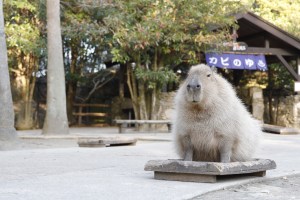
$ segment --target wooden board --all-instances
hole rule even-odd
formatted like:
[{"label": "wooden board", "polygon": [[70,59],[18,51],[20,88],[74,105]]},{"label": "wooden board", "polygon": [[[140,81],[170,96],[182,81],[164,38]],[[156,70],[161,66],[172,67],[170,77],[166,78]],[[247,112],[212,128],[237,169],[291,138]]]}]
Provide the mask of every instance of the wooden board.
[{"label": "wooden board", "polygon": [[124,124],[122,123],[127,124],[171,124],[171,121],[169,120],[114,120],[115,123],[120,124]]},{"label": "wooden board", "polygon": [[138,139],[133,139],[114,137],[110,137],[112,138],[80,138],[78,139],[78,143],[79,147],[100,147],[117,146],[124,146],[129,145],[131,146],[136,144],[137,140]]},{"label": "wooden board", "polygon": [[263,124],[262,126],[262,130],[265,132],[275,133],[284,135],[291,134],[299,134],[300,132],[300,130],[295,128],[289,127],[285,127],[274,125],[267,124]]},{"label": "wooden board", "polygon": [[218,163],[220,162],[196,162],[192,161],[172,160],[151,160],[146,163],[145,168],[146,171],[154,171],[154,179],[167,180],[183,181],[196,182],[217,182],[217,177],[227,175],[240,175],[244,174],[256,176],[265,176],[266,170],[275,169],[277,164],[272,160],[266,159],[256,159],[256,160],[244,162]]},{"label": "wooden board", "polygon": [[107,116],[107,113],[73,113],[74,116],[92,116],[99,117],[103,117]]}]

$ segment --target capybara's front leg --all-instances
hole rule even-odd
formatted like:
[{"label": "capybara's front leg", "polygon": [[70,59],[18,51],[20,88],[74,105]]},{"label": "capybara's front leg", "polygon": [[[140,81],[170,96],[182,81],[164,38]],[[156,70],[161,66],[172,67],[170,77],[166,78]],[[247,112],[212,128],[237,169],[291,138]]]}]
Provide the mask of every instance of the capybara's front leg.
[{"label": "capybara's front leg", "polygon": [[229,163],[231,159],[232,149],[232,143],[230,142],[224,142],[220,144],[220,150],[219,148],[220,156],[220,162],[225,163]]},{"label": "capybara's front leg", "polygon": [[186,136],[183,138],[184,142],[183,140],[184,146],[183,144],[184,150],[184,161],[192,161],[193,159],[193,150],[190,138],[189,136]]}]

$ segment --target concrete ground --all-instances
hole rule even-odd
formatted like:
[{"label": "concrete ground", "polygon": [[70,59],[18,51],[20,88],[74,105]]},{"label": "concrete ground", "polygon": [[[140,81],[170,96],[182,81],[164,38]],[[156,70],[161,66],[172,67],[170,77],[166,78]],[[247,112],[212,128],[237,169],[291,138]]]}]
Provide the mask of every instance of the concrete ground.
[{"label": "concrete ground", "polygon": [[205,194],[193,198],[193,200],[221,200],[225,199],[242,200],[251,200],[255,199],[262,200],[300,200],[300,175],[294,175],[292,176],[285,176],[280,178],[270,179],[253,183],[249,183],[236,186],[228,188],[225,188],[221,190],[209,192]]},{"label": "concrete ground", "polygon": [[[18,133],[23,143],[19,150],[9,151],[0,151],[0,200],[35,200],[70,199],[74,200],[113,199],[173,199],[212,199],[202,195],[211,195],[219,192],[210,192],[219,190],[231,192],[231,188],[238,188],[245,184],[241,189],[232,189],[241,192],[250,185],[251,191],[256,191],[255,187],[260,188],[259,184],[253,186],[249,183],[257,184],[261,181],[282,177],[289,177],[281,180],[289,180],[290,175],[300,174],[300,135],[286,135],[264,134],[261,151],[257,154],[257,158],[266,158],[275,160],[277,164],[277,169],[268,171],[266,177],[249,177],[245,176],[226,178],[214,183],[195,183],[157,180],[153,179],[153,172],[144,171],[144,166],[147,161],[153,159],[170,159],[177,158],[172,148],[171,137],[170,133],[132,133],[118,134],[116,128],[71,128],[69,136],[42,136],[40,130],[32,131],[19,131]],[[77,137],[113,137],[111,136],[138,138],[139,140],[136,146],[132,146],[97,148],[82,148],[77,146]],[[292,193],[287,193],[284,199],[293,199]],[[275,194],[281,191],[267,189],[269,193]],[[255,197],[247,199],[261,199]]]}]

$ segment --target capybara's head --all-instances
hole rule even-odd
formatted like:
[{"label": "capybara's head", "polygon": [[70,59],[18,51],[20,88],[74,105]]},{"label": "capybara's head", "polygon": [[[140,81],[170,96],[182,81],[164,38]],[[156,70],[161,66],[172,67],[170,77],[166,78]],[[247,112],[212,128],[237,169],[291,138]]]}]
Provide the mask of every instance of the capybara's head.
[{"label": "capybara's head", "polygon": [[214,79],[214,75],[213,77],[214,70],[212,69],[208,66],[203,64],[199,64],[199,65],[194,66],[193,65],[189,71],[188,76],[183,85],[186,95],[185,94],[186,100],[186,101],[194,103],[198,103],[202,101],[204,97],[205,96],[209,95],[210,90],[213,89],[215,80]]}]

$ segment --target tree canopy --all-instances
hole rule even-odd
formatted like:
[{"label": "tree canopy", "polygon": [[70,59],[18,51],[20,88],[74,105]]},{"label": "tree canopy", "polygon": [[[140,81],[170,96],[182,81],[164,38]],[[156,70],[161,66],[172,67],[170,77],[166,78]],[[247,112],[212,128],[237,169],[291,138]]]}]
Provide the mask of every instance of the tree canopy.
[{"label": "tree canopy", "polygon": [[[116,63],[120,63],[122,68],[131,98],[133,102],[136,118],[155,119],[158,107],[159,98],[163,87],[170,82],[176,81],[177,77],[175,73],[176,69],[179,65],[187,65],[203,61],[201,53],[209,48],[211,44],[217,44],[231,39],[231,28],[236,26],[233,14],[245,10],[250,10],[299,38],[300,28],[298,22],[299,17],[300,1],[285,0],[281,1],[269,0],[243,0],[239,1],[225,0],[189,0],[132,0],[128,1],[120,0],[60,0],[63,51],[67,85],[67,96],[69,119],[72,114],[72,105],[76,95],[78,85],[84,85],[91,88],[89,95],[97,87],[93,86],[96,77],[104,83],[108,82],[102,74],[108,73],[101,71],[104,65],[111,66]],[[17,90],[14,100],[19,99],[26,99],[25,113],[32,113],[31,108],[34,88],[37,77],[32,75],[47,68],[46,41],[46,0],[4,0],[4,14],[8,48],[9,66],[14,85],[13,90]],[[23,118],[33,118],[31,114],[27,114]]]}]

